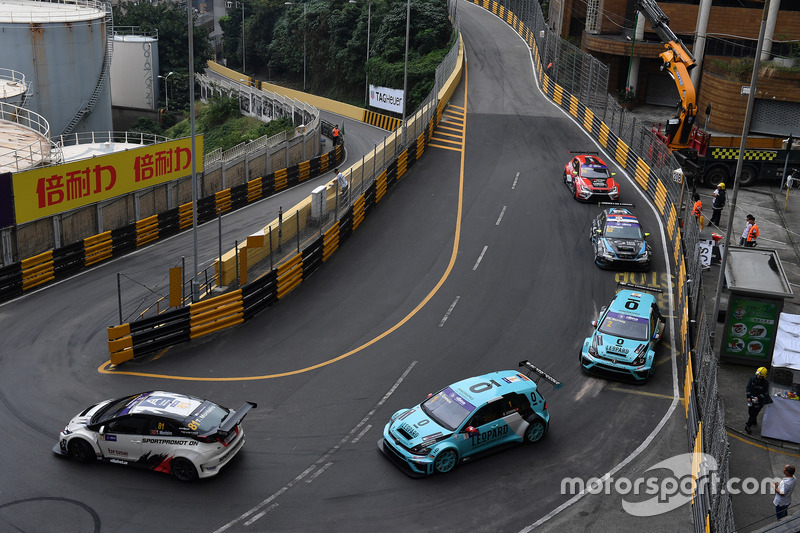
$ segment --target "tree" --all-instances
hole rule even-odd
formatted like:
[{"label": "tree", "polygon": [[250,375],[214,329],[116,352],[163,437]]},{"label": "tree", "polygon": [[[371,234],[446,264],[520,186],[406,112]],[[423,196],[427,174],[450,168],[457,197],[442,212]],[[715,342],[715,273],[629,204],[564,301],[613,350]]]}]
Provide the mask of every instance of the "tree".
[{"label": "tree", "polygon": [[[114,22],[116,26],[128,26],[137,27],[143,33],[157,32],[159,43],[158,65],[162,73],[174,72],[169,81],[170,108],[180,109],[188,107],[189,98],[188,33],[187,12],[176,3],[166,2],[152,4],[144,2],[123,1],[113,8]],[[213,49],[207,28],[193,24],[194,72],[203,72],[209,60],[213,57]]]}]

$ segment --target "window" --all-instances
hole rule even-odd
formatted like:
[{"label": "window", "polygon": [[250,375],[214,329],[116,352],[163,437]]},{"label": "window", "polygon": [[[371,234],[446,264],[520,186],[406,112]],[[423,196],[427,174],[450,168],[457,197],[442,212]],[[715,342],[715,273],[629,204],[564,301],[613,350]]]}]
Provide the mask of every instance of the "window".
[{"label": "window", "polygon": [[502,417],[504,406],[508,403],[501,400],[497,400],[490,403],[479,409],[472,418],[470,425],[476,428],[490,423]]},{"label": "window", "polygon": [[149,429],[149,434],[152,435],[167,436],[178,435],[178,430],[176,424],[170,420],[158,418],[154,418],[150,420]]},{"label": "window", "polygon": [[142,435],[146,420],[140,417],[126,417],[124,418],[116,419],[109,422],[106,429],[106,433],[128,434],[135,435]]}]

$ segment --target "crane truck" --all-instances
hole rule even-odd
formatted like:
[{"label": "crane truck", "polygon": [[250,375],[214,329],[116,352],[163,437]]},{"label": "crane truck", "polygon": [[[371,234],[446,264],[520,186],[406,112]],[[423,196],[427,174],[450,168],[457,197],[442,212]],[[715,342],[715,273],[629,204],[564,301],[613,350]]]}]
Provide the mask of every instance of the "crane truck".
[{"label": "crane truck", "polygon": [[[658,55],[663,62],[660,68],[668,73],[675,83],[680,97],[676,116],[668,121],[663,132],[660,125],[652,131],[675,155],[685,174],[706,185],[712,185],[730,180],[734,177],[739,151],[740,137],[712,136],[694,125],[697,109],[696,92],[689,73],[697,64],[695,57],[682,41],[669,27],[670,20],[654,0],[637,0],[636,6],[664,44],[665,51]],[[787,140],[770,138],[748,138],[739,182],[741,186],[752,186],[760,179],[776,178],[783,181],[784,168],[800,168],[800,143],[793,143],[791,138]],[[706,115],[711,113],[709,104]]]}]

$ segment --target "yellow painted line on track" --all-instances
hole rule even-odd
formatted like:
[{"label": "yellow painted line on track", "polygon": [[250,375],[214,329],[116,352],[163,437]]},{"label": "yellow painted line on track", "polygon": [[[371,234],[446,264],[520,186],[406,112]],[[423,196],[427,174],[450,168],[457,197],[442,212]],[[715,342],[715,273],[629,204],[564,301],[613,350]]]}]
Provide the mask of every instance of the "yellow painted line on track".
[{"label": "yellow painted line on track", "polygon": [[614,385],[606,388],[608,390],[627,393],[646,396],[666,399],[671,401],[675,398],[673,396],[634,390],[623,388]]},{"label": "yellow painted line on track", "polygon": [[[109,360],[98,367],[98,372],[105,374],[116,374],[175,380],[215,382],[261,380],[291,376],[311,371],[335,363],[361,351],[375,344],[401,327],[419,312],[432,298],[442,286],[449,276],[457,259],[462,221],[464,186],[464,151],[461,150],[459,177],[459,188],[457,208],[457,217],[455,227],[454,242],[449,263],[440,279],[434,287],[418,305],[396,324],[384,332],[356,348],[350,351],[323,362],[295,370],[272,374],[255,376],[223,377],[214,378],[168,375],[139,372],[113,370],[114,366]],[[467,68],[465,64],[464,73],[464,98],[466,102],[468,81]],[[466,131],[466,121],[464,121],[462,130],[465,137]]]},{"label": "yellow painted line on track", "polygon": [[749,445],[768,451],[777,453],[788,456],[795,457],[800,457],[800,454],[785,452],[770,446],[759,444],[735,434],[729,431],[725,431],[727,435]]}]

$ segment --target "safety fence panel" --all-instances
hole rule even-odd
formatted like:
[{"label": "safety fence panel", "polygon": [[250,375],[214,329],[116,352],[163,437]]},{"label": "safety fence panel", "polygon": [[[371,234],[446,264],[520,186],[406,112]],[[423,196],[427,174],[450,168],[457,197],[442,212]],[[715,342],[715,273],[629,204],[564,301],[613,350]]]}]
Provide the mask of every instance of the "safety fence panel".
[{"label": "safety fence panel", "polygon": [[[686,360],[684,381],[689,447],[697,457],[706,452],[716,461],[721,486],[728,481],[728,444],[724,423],[724,411],[716,389],[716,362],[709,339],[708,318],[703,315],[700,261],[697,251],[699,228],[694,220],[682,221],[683,183],[673,182],[673,170],[680,168],[677,161],[652,128],[647,128],[632,114],[623,109],[606,91],[608,84],[608,69],[598,61],[559,37],[546,25],[539,3],[533,0],[506,0],[500,3],[487,0],[472,1],[502,18],[529,44],[543,92],[577,121],[633,178],[635,183],[651,200],[663,222],[672,250],[674,295],[673,312],[678,318],[680,338],[673,340],[680,357]],[[700,486],[693,494],[692,509],[696,531],[734,531],[731,495]],[[505,3],[524,14],[519,25],[505,10]],[[703,475],[699,464],[693,463],[693,474]],[[698,324],[700,331],[693,331],[693,324]]]}]

